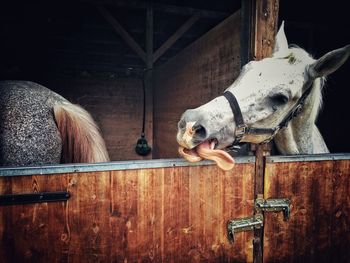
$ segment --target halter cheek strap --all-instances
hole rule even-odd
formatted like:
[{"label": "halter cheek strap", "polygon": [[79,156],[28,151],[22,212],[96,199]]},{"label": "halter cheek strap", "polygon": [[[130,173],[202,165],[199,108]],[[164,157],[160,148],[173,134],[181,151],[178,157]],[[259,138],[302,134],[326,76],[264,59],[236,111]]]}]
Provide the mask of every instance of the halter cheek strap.
[{"label": "halter cheek strap", "polygon": [[227,148],[232,148],[232,146],[239,144],[244,137],[250,135],[248,136],[258,137],[261,139],[260,143],[265,143],[271,141],[280,129],[288,126],[288,123],[295,117],[299,114],[304,104],[306,99],[311,92],[313,85],[313,79],[310,77],[304,86],[304,91],[302,95],[291,109],[277,125],[273,128],[268,128],[252,127],[245,124],[243,118],[242,113],[236,98],[231,92],[227,91],[222,95],[228,100],[234,116],[234,119],[236,124],[235,137],[235,141]]},{"label": "halter cheek strap", "polygon": [[244,123],[244,120],[238,103],[236,98],[231,92],[227,91],[222,95],[228,100],[229,103],[234,116],[234,118],[236,125],[235,136],[235,140],[229,148],[240,143],[245,136],[261,137],[265,137],[267,139],[263,139],[263,142],[267,142],[271,138],[272,139],[279,129],[279,127],[273,128],[264,128],[248,127],[248,125]]},{"label": "halter cheek strap", "polygon": [[230,106],[233,113],[236,126],[235,135],[235,140],[232,145],[240,143],[241,139],[242,139],[246,132],[247,126],[244,122],[242,114],[238,103],[236,98],[231,92],[227,91],[222,95],[229,101]]}]

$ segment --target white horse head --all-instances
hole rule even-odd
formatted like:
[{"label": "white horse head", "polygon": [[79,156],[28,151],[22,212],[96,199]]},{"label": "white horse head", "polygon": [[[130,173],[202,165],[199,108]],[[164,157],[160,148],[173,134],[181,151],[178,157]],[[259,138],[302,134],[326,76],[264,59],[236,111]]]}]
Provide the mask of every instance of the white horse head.
[{"label": "white horse head", "polygon": [[[315,125],[315,121],[321,104],[321,90],[325,77],[335,71],[346,61],[350,54],[350,45],[327,53],[318,60],[313,59],[307,52],[297,46],[289,46],[286,39],[283,22],[277,34],[275,47],[272,57],[257,61],[252,61],[244,66],[239,77],[235,81],[226,91],[232,93],[237,101],[246,130],[268,130],[275,131],[268,134],[249,132],[242,136],[241,142],[261,143],[274,136],[276,147],[283,154],[316,153],[329,152]],[[215,160],[218,164],[223,163],[222,168],[227,169],[233,167],[233,160],[224,150],[237,139],[237,112],[233,112],[232,105],[225,96],[220,96],[197,108],[185,111],[178,124],[177,140],[180,145],[179,152],[190,161],[197,161],[206,158]],[[286,127],[282,129],[276,129],[291,111],[295,111],[298,103],[303,104],[298,116],[284,123]],[[203,150],[207,153],[203,156]],[[309,94],[303,96],[304,92]]]}]

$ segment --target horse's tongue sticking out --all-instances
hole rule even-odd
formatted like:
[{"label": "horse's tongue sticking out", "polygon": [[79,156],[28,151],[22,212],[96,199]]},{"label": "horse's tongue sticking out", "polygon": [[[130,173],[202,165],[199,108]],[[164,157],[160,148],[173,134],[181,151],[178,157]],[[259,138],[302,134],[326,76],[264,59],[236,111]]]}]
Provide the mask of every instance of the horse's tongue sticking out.
[{"label": "horse's tongue sticking out", "polygon": [[190,162],[196,162],[200,161],[204,159],[208,159],[213,161],[222,169],[228,171],[226,170],[231,170],[234,166],[235,162],[231,155],[230,155],[226,152],[222,150],[216,149],[214,149],[215,145],[215,141],[205,141],[193,149],[189,150],[183,147],[179,147],[179,151],[180,155]]}]

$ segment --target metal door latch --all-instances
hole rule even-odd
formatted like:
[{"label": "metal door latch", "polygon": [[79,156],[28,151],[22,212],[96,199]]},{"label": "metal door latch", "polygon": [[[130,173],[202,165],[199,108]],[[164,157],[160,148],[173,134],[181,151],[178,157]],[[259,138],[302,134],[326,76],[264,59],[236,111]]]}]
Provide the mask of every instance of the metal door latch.
[{"label": "metal door latch", "polygon": [[238,232],[247,231],[251,231],[255,229],[260,229],[263,225],[264,219],[263,212],[278,212],[283,211],[284,221],[288,220],[290,216],[290,203],[291,203],[289,199],[269,199],[257,198],[255,201],[255,210],[256,214],[254,216],[250,217],[243,218],[231,220],[227,223],[228,239],[234,243],[235,234]]},{"label": "metal door latch", "polygon": [[290,216],[290,203],[291,203],[289,199],[267,199],[265,200],[261,198],[257,198],[255,202],[255,208],[257,211],[272,212],[278,212],[283,211],[284,221],[288,221],[288,220]]},{"label": "metal door latch", "polygon": [[263,215],[259,214],[252,217],[242,218],[234,220],[229,221],[228,224],[228,239],[232,242],[234,242],[235,235],[237,232],[248,231],[252,231],[252,230],[261,228],[263,225]]}]

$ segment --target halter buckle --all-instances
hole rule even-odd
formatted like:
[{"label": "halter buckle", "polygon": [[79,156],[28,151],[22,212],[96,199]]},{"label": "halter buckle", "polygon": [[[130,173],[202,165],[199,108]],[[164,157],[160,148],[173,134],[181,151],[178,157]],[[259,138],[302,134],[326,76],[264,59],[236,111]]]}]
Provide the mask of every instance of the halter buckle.
[{"label": "halter buckle", "polygon": [[241,125],[236,126],[235,136],[240,138],[243,137],[244,134],[245,136],[247,127],[245,124],[241,124]]},{"label": "halter buckle", "polygon": [[273,139],[277,134],[281,128],[282,127],[277,126],[271,136],[271,139]]},{"label": "halter buckle", "polygon": [[293,117],[294,117],[298,116],[301,111],[302,107],[302,104],[298,104],[295,109],[293,113]]},{"label": "halter buckle", "polygon": [[277,126],[274,130],[269,137],[262,142],[260,143],[269,143],[273,138],[274,140],[274,138],[281,128],[280,126]]}]

